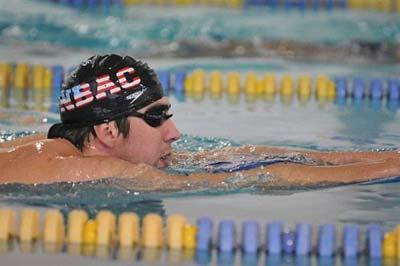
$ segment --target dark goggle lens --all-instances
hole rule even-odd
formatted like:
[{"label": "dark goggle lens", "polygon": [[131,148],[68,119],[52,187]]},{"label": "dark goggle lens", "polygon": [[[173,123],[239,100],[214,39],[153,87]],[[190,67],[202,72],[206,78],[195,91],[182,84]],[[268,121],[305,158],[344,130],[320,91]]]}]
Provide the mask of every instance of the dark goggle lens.
[{"label": "dark goggle lens", "polygon": [[167,120],[173,116],[172,114],[168,114],[169,108],[170,110],[170,105],[160,105],[152,108],[148,110],[143,114],[143,118],[147,124],[151,126],[152,127],[157,127],[161,126],[163,122]]},{"label": "dark goggle lens", "polygon": [[164,114],[160,115],[145,115],[144,119],[147,124],[153,127],[157,127],[162,125],[162,123],[173,116],[173,114]]}]

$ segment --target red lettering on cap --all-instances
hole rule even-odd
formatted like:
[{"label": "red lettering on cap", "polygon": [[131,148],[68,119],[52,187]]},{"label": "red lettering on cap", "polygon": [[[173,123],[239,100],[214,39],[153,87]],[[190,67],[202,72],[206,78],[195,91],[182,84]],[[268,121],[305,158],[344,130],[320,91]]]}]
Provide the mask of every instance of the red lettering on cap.
[{"label": "red lettering on cap", "polygon": [[129,74],[133,75],[136,71],[131,67],[126,67],[121,69],[116,73],[119,82],[122,88],[127,89],[133,88],[134,87],[140,84],[141,80],[139,76],[134,76],[134,77],[131,82],[128,82],[125,76],[125,74]]},{"label": "red lettering on cap", "polygon": [[[94,96],[90,89],[90,85],[87,83],[82,83],[77,86],[62,91],[59,103],[60,108],[61,112],[70,111],[79,108],[88,104],[92,102],[95,98],[99,100],[107,97],[107,90],[111,94],[115,94],[121,91],[121,88],[127,90],[135,87],[140,84],[141,80],[139,75],[133,76],[136,72],[133,67],[124,67],[119,70],[116,74],[120,86],[119,86],[113,82],[108,74],[96,78],[97,88],[97,92]],[[129,74],[134,77],[130,83],[124,75]],[[75,101],[75,106],[69,98],[70,93]]]}]

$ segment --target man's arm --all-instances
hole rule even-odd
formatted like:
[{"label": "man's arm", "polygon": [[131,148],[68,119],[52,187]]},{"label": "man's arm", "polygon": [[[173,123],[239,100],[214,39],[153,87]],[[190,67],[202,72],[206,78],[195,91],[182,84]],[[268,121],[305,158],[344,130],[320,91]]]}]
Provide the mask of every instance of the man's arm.
[{"label": "man's arm", "polygon": [[218,150],[210,150],[193,153],[178,152],[174,154],[177,160],[184,160],[189,158],[196,160],[224,160],[224,157],[234,154],[240,155],[241,154],[250,154],[264,156],[292,156],[296,154],[302,155],[308,158],[319,161],[324,164],[339,165],[361,162],[369,162],[396,158],[400,158],[400,151],[365,151],[343,152],[339,151],[325,152],[302,150],[294,150],[282,148],[265,146],[241,146],[239,147],[229,147]]},{"label": "man's arm", "polygon": [[[2,170],[0,176],[0,182],[5,183],[24,183],[28,184],[41,183],[70,182],[74,182],[87,181],[106,178],[123,178],[130,179],[136,183],[140,188],[147,189],[157,189],[162,182],[158,183],[154,181],[160,180],[171,181],[167,174],[145,164],[133,164],[129,162],[112,157],[102,156],[98,156],[84,157],[80,155],[62,156],[54,154],[50,152],[39,153],[34,156],[28,156],[24,157],[21,153],[21,160],[9,159],[5,158],[8,154],[0,154],[0,166]],[[151,178],[153,174],[155,178]],[[172,188],[173,182],[170,185]]]},{"label": "man's arm", "polygon": [[324,166],[314,166],[298,164],[279,164],[268,166],[268,171],[273,175],[285,182],[292,184],[299,184],[304,185],[308,184],[329,183],[350,183],[366,181],[383,178],[400,176],[400,159],[389,159],[371,162],[362,162],[344,165]]},{"label": "man's arm", "polygon": [[310,185],[331,183],[332,184],[344,184],[367,181],[389,177],[400,176],[400,159],[390,159],[377,162],[363,162],[345,165],[335,166],[315,166],[296,164],[278,164],[244,171],[229,173],[193,173],[186,176],[168,174],[145,164],[133,165],[127,162],[122,161],[128,164],[119,169],[120,162],[116,162],[117,173],[111,173],[107,176],[122,177],[127,181],[128,187],[143,190],[189,190],[215,188],[237,188],[254,186],[259,187],[266,187],[278,185]]},{"label": "man's arm", "polygon": [[[239,172],[214,174],[210,173],[194,173],[187,176],[172,175],[145,164],[135,164],[115,158],[102,156],[85,157],[79,156],[54,156],[54,154],[44,152],[33,156],[29,156],[20,160],[18,164],[0,158],[0,166],[2,170],[0,177],[1,183],[47,183],[75,181],[86,181],[105,178],[118,178],[125,179],[130,188],[141,190],[174,190],[208,188],[231,188],[255,186],[262,187],[277,184],[297,184],[302,185],[324,183],[350,183],[400,175],[400,159],[389,159],[376,162],[363,162],[338,166],[315,166],[296,164],[277,164]],[[0,157],[8,155],[0,154]]]}]

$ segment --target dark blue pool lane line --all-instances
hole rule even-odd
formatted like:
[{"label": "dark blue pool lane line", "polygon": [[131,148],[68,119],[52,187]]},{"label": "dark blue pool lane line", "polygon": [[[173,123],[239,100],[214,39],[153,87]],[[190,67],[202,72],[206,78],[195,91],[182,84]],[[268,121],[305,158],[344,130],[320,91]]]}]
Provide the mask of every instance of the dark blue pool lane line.
[{"label": "dark blue pool lane line", "polygon": [[110,9],[114,7],[120,7],[124,6],[125,1],[121,0],[47,0],[43,1],[43,0],[40,2],[47,2],[69,7],[74,8],[81,10],[85,8],[89,10],[96,10],[100,8],[103,9]]},{"label": "dark blue pool lane line", "polygon": [[[339,76],[332,78],[335,88],[335,92],[333,97],[326,97],[321,100],[333,100],[339,105],[343,105],[348,103],[361,104],[365,100],[369,100],[379,108],[382,100],[386,101],[388,108],[394,111],[398,108],[400,97],[400,81],[396,78],[368,78]],[[162,86],[166,95],[174,94],[178,100],[184,101],[186,96],[190,97],[197,93],[197,96],[203,96],[204,92],[200,91],[196,92],[190,91],[185,84],[187,77],[192,74],[184,71],[176,71],[174,74],[167,71],[160,71],[159,74]],[[315,85],[310,84],[310,94],[307,99],[311,98],[314,94],[318,100],[318,97]],[[270,96],[275,96],[279,94],[279,81],[275,83],[276,89]],[[240,93],[246,94],[250,94],[242,84],[240,84]],[[206,84],[204,89],[205,91],[212,81],[208,80],[203,80],[202,83]],[[221,92],[216,94],[220,94],[226,91],[226,84],[222,84]],[[291,96],[297,94],[295,85],[293,85],[293,91]],[[224,78],[222,76],[221,83],[223,83]],[[201,97],[196,98],[201,100]]]},{"label": "dark blue pool lane line", "polygon": [[261,245],[260,229],[260,225],[257,221],[249,220],[242,223],[242,231],[241,244],[237,245],[235,224],[233,220],[221,220],[218,226],[218,231],[217,240],[213,247],[212,230],[212,220],[206,216],[197,220],[197,226],[198,230],[197,239],[197,251],[210,251],[215,247],[219,252],[228,253],[235,253],[238,249],[245,253],[256,254],[265,252],[271,255],[308,256],[314,255],[324,257],[329,257],[340,255],[345,258],[356,258],[364,253],[372,259],[378,259],[386,256],[385,251],[387,243],[384,240],[384,230],[378,225],[374,224],[367,227],[364,246],[360,243],[361,235],[361,230],[358,225],[348,224],[344,226],[340,247],[337,246],[337,232],[334,224],[323,224],[318,227],[317,247],[313,247],[312,229],[312,225],[307,223],[298,223],[294,230],[288,229],[284,229],[284,224],[278,221],[267,224],[264,238],[265,240],[265,245]]},{"label": "dark blue pool lane line", "polygon": [[[371,78],[368,84],[368,80],[358,77],[352,79],[345,77],[336,77],[334,79],[336,87],[336,96],[339,98],[343,98],[350,97],[356,99],[363,99],[368,97],[372,99],[382,99],[385,95],[390,100],[399,100],[400,96],[399,91],[400,83],[398,79],[392,78]],[[176,72],[175,77],[170,77],[174,75],[165,71],[159,72],[160,80],[165,93],[173,92],[176,93],[184,93],[185,89],[185,84],[184,84],[187,73],[182,71]]]},{"label": "dark blue pool lane line", "polygon": [[315,0],[311,1],[305,0],[252,0],[246,0],[245,3],[246,6],[265,6],[273,8],[297,9],[300,10],[315,10],[324,9],[329,10],[338,9],[342,9],[350,7],[347,0]]},{"label": "dark blue pool lane line", "polygon": [[[334,102],[339,105],[351,104],[356,105],[361,105],[368,100],[375,109],[380,109],[383,102],[390,110],[396,111],[399,105],[400,97],[400,79],[392,77],[374,78],[339,76],[330,77],[326,75],[310,76],[304,75],[297,77],[289,75],[277,75],[273,73],[257,74],[250,71],[246,73],[214,71],[209,73],[201,69],[189,72],[184,70],[170,71],[161,70],[157,72],[166,96],[174,96],[180,101],[184,101],[188,98],[200,101],[207,95],[215,100],[222,99],[224,94],[228,94],[228,99],[237,100],[241,95],[245,95],[248,100],[271,100],[277,97],[290,101],[295,98],[302,102],[313,100]],[[0,63],[0,97],[8,97],[14,93],[8,93],[14,88],[16,80],[26,80],[45,79],[45,76],[38,76],[33,74],[38,67],[48,69],[51,73],[51,87],[50,112],[58,112],[58,99],[60,95],[60,88],[66,73],[70,72],[72,68],[65,68],[60,65],[51,66],[35,65]],[[20,65],[25,65],[26,71],[18,71]],[[29,83],[25,82],[26,86],[25,90],[29,90]],[[39,87],[34,93],[41,91]],[[0,99],[7,101],[11,99]],[[45,81],[39,83],[44,84]]]},{"label": "dark blue pool lane line", "polygon": [[[353,224],[345,224],[340,235],[333,224],[319,224],[315,245],[313,235],[313,226],[308,223],[297,223],[294,229],[284,227],[284,223],[279,221],[267,223],[264,236],[261,232],[261,226],[257,221],[247,220],[242,223],[241,238],[241,243],[237,244],[237,233],[233,219],[219,221],[216,241],[212,240],[213,233],[212,220],[206,216],[197,220],[197,258],[202,263],[209,263],[211,251],[215,248],[219,254],[218,260],[222,263],[233,264],[236,252],[242,252],[242,264],[257,265],[258,259],[262,254],[266,254],[266,265],[282,265],[282,258],[294,257],[303,263],[295,265],[310,265],[309,257],[318,257],[318,265],[335,265],[335,258],[340,256],[346,265],[358,265],[360,256],[366,256],[369,260],[369,265],[381,265],[381,260],[390,261],[395,261],[400,258],[393,250],[395,244],[394,237],[400,242],[400,228],[385,233],[379,225],[373,224],[367,226],[364,237],[360,226]],[[337,244],[340,236],[340,245]]]},{"label": "dark blue pool lane line", "polygon": [[[244,220],[241,224],[241,230],[238,230],[237,223],[231,219],[221,219],[215,231],[213,227],[214,221],[209,217],[198,217],[195,225],[188,223],[183,215],[175,214],[167,216],[165,225],[160,215],[148,214],[141,220],[135,213],[125,212],[117,218],[111,211],[103,210],[98,213],[95,219],[90,219],[83,210],[73,210],[68,215],[68,222],[65,223],[64,215],[58,210],[54,209],[47,210],[42,224],[39,210],[31,209],[24,209],[19,216],[19,230],[16,226],[16,212],[10,209],[0,209],[0,223],[2,227],[0,238],[3,242],[2,251],[12,251],[15,241],[20,242],[20,250],[36,250],[32,246],[42,243],[44,251],[52,253],[67,251],[71,254],[91,256],[98,254],[103,258],[122,252],[138,252],[138,261],[145,257],[144,253],[166,252],[173,256],[178,252],[186,252],[200,264],[209,264],[213,253],[217,254],[220,265],[232,265],[235,261],[236,254],[240,253],[245,265],[258,261],[261,256],[265,257],[268,265],[280,265],[281,259],[293,258],[302,263],[297,265],[309,266],[309,258],[315,257],[326,265],[336,265],[332,263],[339,257],[349,265],[358,265],[358,261],[361,257],[366,258],[371,266],[379,265],[383,262],[400,260],[400,224],[394,228],[386,231],[379,224],[371,224],[364,227],[356,224],[346,224],[339,230],[332,223],[316,225],[318,230],[310,223],[298,223],[293,227],[281,221],[274,221],[263,224],[255,220]],[[101,255],[105,250],[108,255]]]},{"label": "dark blue pool lane line", "polygon": [[192,0],[177,1],[171,0],[161,0],[157,1],[147,0],[42,0],[42,2],[46,2],[74,8],[81,11],[82,10],[94,11],[99,9],[103,10],[110,10],[116,7],[118,8],[141,4],[152,5],[177,6],[184,6],[193,5],[226,7],[235,8],[266,7],[272,9],[297,10],[302,11],[310,10],[314,11],[323,10],[329,10],[327,11],[346,9],[362,9],[375,10],[389,12],[394,12],[400,9],[399,3],[394,0],[378,0],[374,1],[366,0],[233,0],[229,1],[219,0],[210,1]]}]

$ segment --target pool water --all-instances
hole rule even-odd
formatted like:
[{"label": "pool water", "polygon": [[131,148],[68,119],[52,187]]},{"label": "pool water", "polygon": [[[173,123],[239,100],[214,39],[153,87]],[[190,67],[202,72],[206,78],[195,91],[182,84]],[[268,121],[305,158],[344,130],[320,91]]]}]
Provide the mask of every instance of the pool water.
[{"label": "pool water", "polygon": [[[142,192],[112,180],[104,180],[85,183],[65,183],[53,185],[21,185],[13,184],[0,186],[0,200],[12,204],[19,203],[38,206],[56,206],[67,212],[71,209],[81,207],[86,209],[93,215],[99,210],[106,208],[118,213],[131,210],[143,215],[150,212],[156,212],[163,215],[179,212],[186,214],[193,221],[200,216],[209,215],[215,219],[232,218],[239,221],[251,218],[263,221],[279,219],[291,224],[301,221],[311,222],[315,224],[326,222],[341,224],[349,222],[363,224],[377,222],[387,228],[391,228],[398,223],[400,212],[396,211],[399,207],[399,184],[395,179],[393,182],[373,184],[358,184],[334,187],[287,187],[255,189],[251,187],[240,189],[187,191],[183,192]],[[191,102],[180,103],[172,98],[174,118],[181,131],[185,133],[179,141],[174,145],[177,150],[190,151],[214,149],[245,144],[280,146],[296,149],[323,150],[396,150],[400,140],[399,116],[397,112],[390,111],[383,107],[380,111],[367,106],[360,109],[353,106],[341,107],[331,103],[323,107],[313,104],[304,107],[294,106],[284,106],[281,102],[271,103],[259,102],[250,106],[215,105],[206,101],[201,103]],[[56,119],[53,114],[25,112],[20,112],[19,116],[22,122],[14,122],[3,118],[1,122],[2,128],[1,139],[23,135],[38,129],[43,132]],[[24,125],[24,117],[30,117],[30,124]]]},{"label": "pool water", "polygon": [[[371,184],[356,184],[343,186],[251,188],[214,190],[210,189],[179,192],[142,192],[114,180],[106,180],[77,183],[63,183],[51,185],[24,185],[18,184],[0,185],[0,205],[9,206],[18,209],[25,207],[48,208],[57,208],[66,213],[75,208],[84,208],[93,218],[99,210],[106,209],[111,210],[116,214],[126,211],[133,211],[142,216],[148,213],[157,213],[163,216],[181,212],[193,223],[200,217],[207,216],[212,218],[215,224],[224,219],[233,219],[239,231],[242,222],[251,219],[261,223],[263,233],[267,222],[279,220],[284,222],[285,228],[292,230],[297,222],[306,222],[314,225],[313,234],[317,234],[317,226],[323,223],[334,223],[339,233],[345,224],[360,224],[363,232],[366,226],[373,223],[381,224],[386,230],[390,230],[397,225],[400,218],[400,179],[386,180]],[[177,124],[185,134],[175,145],[175,149],[193,151],[245,144],[261,144],[299,149],[324,150],[396,150],[400,141],[398,112],[390,111],[383,106],[381,111],[367,105],[362,108],[351,106],[340,107],[332,103],[320,107],[316,103],[305,106],[284,106],[281,102],[271,103],[260,102],[250,105],[233,106],[227,103],[218,105],[208,102],[178,102],[172,98],[174,117]],[[20,111],[16,120],[13,112],[8,121],[4,116],[0,122],[2,139],[28,134],[34,130],[45,132],[46,128],[57,119],[54,114],[26,112]],[[82,259],[74,257],[67,259],[59,255],[35,256],[23,253],[14,248],[12,253],[3,258],[7,261],[13,262],[30,260],[36,265],[58,259],[64,263],[70,262],[83,263]],[[134,260],[149,264],[159,263],[172,264],[185,261],[182,254],[176,254],[177,258],[170,258],[173,254],[163,252],[157,255],[136,253],[130,255],[128,262]],[[320,261],[313,258],[309,261],[302,261],[303,265],[356,265],[363,265],[369,261],[362,259],[358,261],[344,262],[337,258],[329,262]],[[274,263],[274,258],[260,256],[259,260],[272,263],[271,265],[299,265],[299,260],[287,256]],[[214,254],[206,259],[213,265],[223,264],[224,257]],[[91,262],[107,265],[111,254],[103,255],[95,253],[101,258]],[[233,261],[238,265],[243,262],[241,257],[228,257],[224,265],[229,265]],[[197,265],[202,264],[198,257],[191,255],[188,260]],[[117,264],[125,265],[126,261],[117,253],[115,257]],[[37,249],[35,253],[47,254]]]},{"label": "pool water", "polygon": [[[125,11],[117,10],[107,14],[102,13],[78,12],[69,8],[36,1],[17,0],[13,1],[0,0],[0,61],[39,63],[49,65],[60,64],[68,68],[94,53],[120,52],[143,58],[158,70],[175,71],[181,69],[188,71],[197,69],[264,73],[273,71],[279,75],[287,73],[296,76],[300,74],[361,77],[367,80],[374,77],[392,78],[398,76],[400,69],[395,51],[400,38],[400,17],[393,14],[343,11],[333,12],[304,12],[261,9],[237,10],[226,10],[215,8],[132,7]],[[292,228],[298,222],[309,222],[316,226],[322,223],[334,223],[339,229],[348,222],[363,225],[378,223],[388,230],[400,222],[400,182],[395,179],[369,184],[353,184],[344,186],[292,187],[274,187],[212,190],[206,189],[177,192],[142,192],[113,180],[45,185],[26,185],[16,184],[0,185],[0,205],[18,208],[32,206],[44,208],[55,207],[66,213],[75,208],[83,208],[93,216],[100,210],[109,209],[118,214],[124,211],[134,211],[141,215],[152,212],[165,216],[175,213],[184,213],[191,223],[201,216],[211,216],[216,223],[222,219],[234,219],[238,227],[243,220],[254,219],[264,224],[274,220],[282,220],[287,228]],[[287,103],[278,97],[273,101],[259,100],[250,103],[243,97],[234,105],[224,98],[217,101],[211,99],[178,101],[171,93],[172,110],[175,122],[184,135],[174,146],[177,150],[194,151],[242,145],[267,145],[299,149],[330,151],[353,150],[397,150],[400,145],[400,119],[397,104],[389,106],[384,100],[376,103],[366,99],[359,103],[350,101],[341,105],[334,102],[319,102],[313,97],[305,104],[294,99]],[[13,110],[0,110],[0,140],[7,140],[38,132],[46,132],[50,125],[58,121],[58,114]],[[284,53],[279,47],[282,43],[287,47]],[[293,260],[286,265],[297,264]],[[63,257],[62,262],[70,259]]]}]

